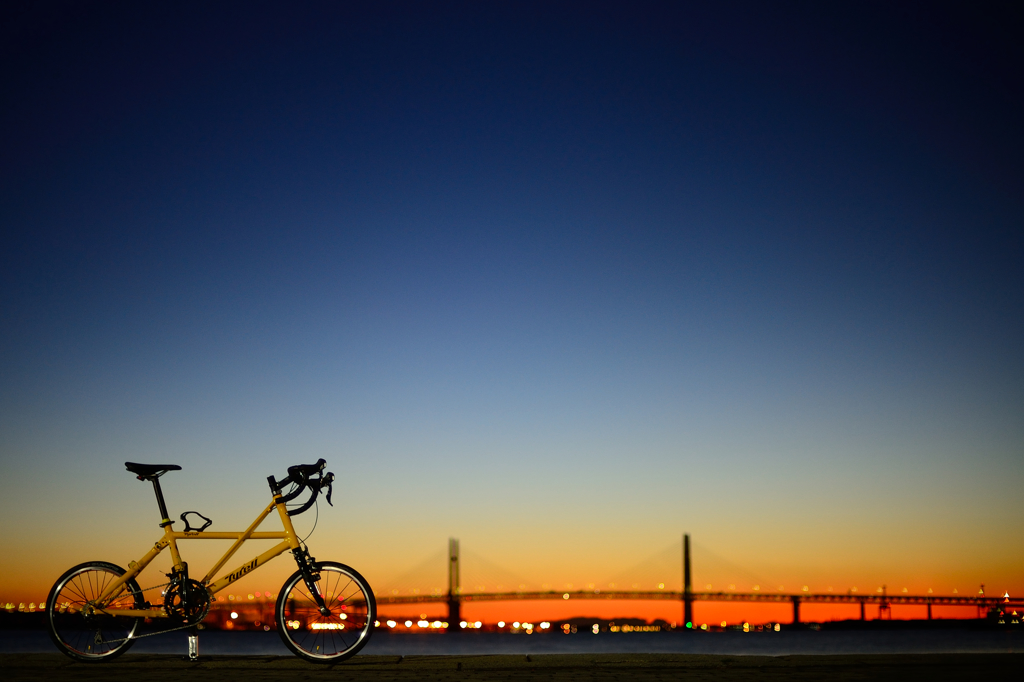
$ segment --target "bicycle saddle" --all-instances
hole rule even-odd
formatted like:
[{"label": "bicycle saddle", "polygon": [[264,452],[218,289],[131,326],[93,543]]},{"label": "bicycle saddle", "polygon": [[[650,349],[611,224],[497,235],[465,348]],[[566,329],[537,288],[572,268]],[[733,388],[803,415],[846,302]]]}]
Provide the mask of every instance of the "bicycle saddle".
[{"label": "bicycle saddle", "polygon": [[130,462],[125,462],[126,469],[130,472],[136,474],[139,480],[152,480],[157,478],[169,471],[181,470],[181,466],[170,464],[142,464]]}]

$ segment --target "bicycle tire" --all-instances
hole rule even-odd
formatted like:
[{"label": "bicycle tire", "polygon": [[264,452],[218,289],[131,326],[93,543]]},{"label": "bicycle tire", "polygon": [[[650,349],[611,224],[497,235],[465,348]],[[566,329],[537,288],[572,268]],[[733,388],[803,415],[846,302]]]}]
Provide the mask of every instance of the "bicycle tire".
[{"label": "bicycle tire", "polygon": [[368,641],[376,622],[377,613],[374,595],[366,580],[352,568],[340,563],[327,561],[317,563],[321,577],[318,586],[332,615],[322,616],[299,571],[290,576],[280,591],[275,610],[278,631],[285,645],[300,658],[317,663],[336,663],[355,655]]},{"label": "bicycle tire", "polygon": [[[115,658],[131,648],[141,618],[135,617],[97,615],[84,617],[81,606],[97,599],[111,582],[125,573],[125,569],[111,563],[97,561],[80,564],[68,570],[56,581],[49,594],[46,603],[47,623],[50,637],[59,650],[74,660],[86,662],[99,662]],[[125,583],[124,589],[106,605],[121,608],[145,609],[142,591],[133,578]]]}]

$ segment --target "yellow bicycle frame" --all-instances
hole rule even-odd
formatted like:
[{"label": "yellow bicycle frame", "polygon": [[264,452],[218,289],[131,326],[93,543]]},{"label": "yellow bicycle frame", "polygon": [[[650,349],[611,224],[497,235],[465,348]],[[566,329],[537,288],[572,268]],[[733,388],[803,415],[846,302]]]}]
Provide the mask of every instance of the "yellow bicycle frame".
[{"label": "yellow bicycle frame", "polygon": [[[173,522],[168,521],[164,526],[164,535],[140,560],[130,562],[127,572],[111,583],[97,600],[85,608],[91,611],[116,616],[164,618],[169,617],[162,606],[148,609],[107,609],[102,607],[118,594],[126,583],[141,573],[165,548],[170,547],[173,566],[176,571],[184,571],[184,566],[177,548],[177,540],[212,539],[235,539],[234,543],[200,582],[207,587],[211,594],[215,594],[249,573],[286,551],[300,549],[300,544],[280,493],[274,493],[274,499],[244,532],[202,532],[198,531],[176,532],[172,530]],[[246,540],[281,539],[282,542],[214,582],[209,582]],[[285,530],[277,532],[255,532],[257,528],[276,507]]]}]

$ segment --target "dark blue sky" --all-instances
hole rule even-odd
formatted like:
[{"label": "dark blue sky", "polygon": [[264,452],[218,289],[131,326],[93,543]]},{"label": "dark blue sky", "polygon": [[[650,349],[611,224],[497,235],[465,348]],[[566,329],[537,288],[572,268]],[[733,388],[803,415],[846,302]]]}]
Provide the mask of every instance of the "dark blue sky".
[{"label": "dark blue sky", "polygon": [[[792,535],[801,513],[792,500],[809,494],[866,534],[902,517],[906,536],[939,535],[959,522],[936,498],[984,509],[986,494],[1018,491],[1024,479],[1024,279],[1021,274],[1024,203],[1024,88],[1020,10],[1011,4],[877,3],[379,3],[354,5],[54,3],[4,12],[0,125],[0,327],[0,461],[11,481],[26,482],[58,463],[77,462],[65,476],[115,477],[123,459],[167,460],[226,472],[250,462],[255,483],[294,460],[333,459],[411,499],[454,478],[473,501],[559,496],[574,510],[611,497],[655,506],[624,521],[670,533],[702,523],[682,500],[729,500],[745,510],[785,500],[774,526]],[[426,529],[440,537],[456,532],[468,514],[456,504]],[[953,559],[924,541],[914,551],[951,576]],[[584,538],[611,523],[599,514],[562,530]],[[724,518],[705,532],[739,545],[748,541]],[[567,493],[546,477],[586,471]],[[872,494],[834,497],[836,479]],[[991,527],[999,515],[979,513],[968,525]],[[1005,568],[1021,556],[992,559]]]}]

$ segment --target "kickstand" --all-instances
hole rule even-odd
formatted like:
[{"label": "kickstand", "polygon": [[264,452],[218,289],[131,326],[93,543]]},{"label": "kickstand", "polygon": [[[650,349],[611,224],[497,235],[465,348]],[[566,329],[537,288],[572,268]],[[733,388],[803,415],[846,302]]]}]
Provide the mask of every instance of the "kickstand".
[{"label": "kickstand", "polygon": [[191,662],[198,662],[198,628],[194,626],[189,628],[188,629],[188,654],[187,659]]}]

